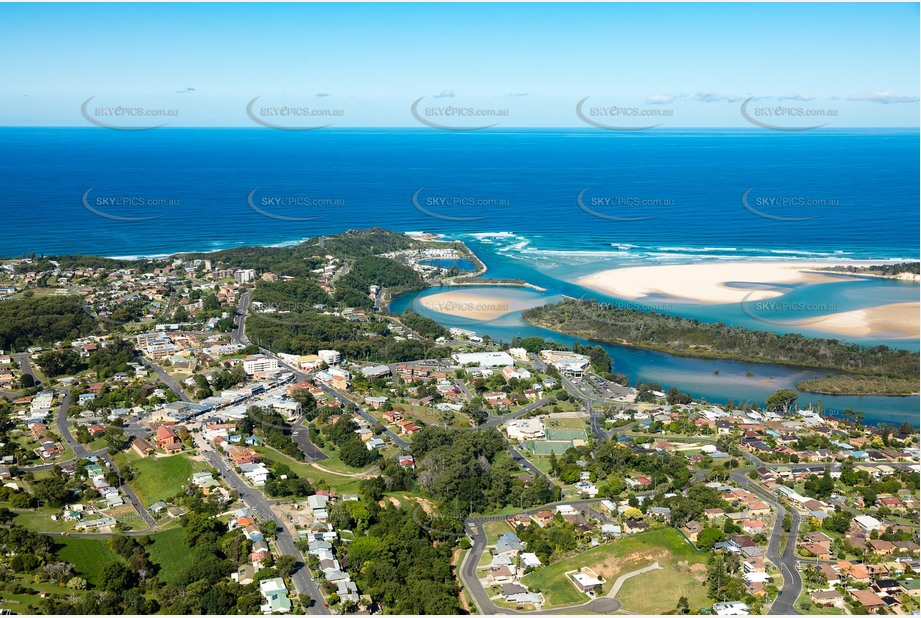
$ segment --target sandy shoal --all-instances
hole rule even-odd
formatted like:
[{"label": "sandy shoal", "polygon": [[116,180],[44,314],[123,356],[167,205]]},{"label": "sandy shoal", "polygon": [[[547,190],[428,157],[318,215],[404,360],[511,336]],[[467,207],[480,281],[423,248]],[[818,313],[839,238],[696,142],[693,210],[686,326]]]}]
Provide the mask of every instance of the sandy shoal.
[{"label": "sandy shoal", "polygon": [[[815,272],[810,269],[826,267],[828,263],[782,262],[722,262],[690,264],[630,267],[606,270],[578,278],[576,284],[616,297],[627,299],[640,299],[649,297],[666,298],[679,302],[724,304],[745,301],[755,301],[773,298],[786,293],[789,289],[772,287],[772,284],[818,283],[840,279],[829,275]],[[758,288],[730,286],[731,282],[755,284]]]},{"label": "sandy shoal", "polygon": [[428,310],[464,318],[482,321],[489,321],[511,312],[523,310],[544,303],[540,298],[528,299],[487,295],[464,291],[450,291],[435,294],[421,298],[419,302]]},{"label": "sandy shoal", "polygon": [[921,320],[918,315],[921,310],[921,302],[905,302],[877,306],[864,309],[842,312],[807,321],[802,324],[811,329],[846,336],[889,338],[904,338],[917,339],[921,330]]}]

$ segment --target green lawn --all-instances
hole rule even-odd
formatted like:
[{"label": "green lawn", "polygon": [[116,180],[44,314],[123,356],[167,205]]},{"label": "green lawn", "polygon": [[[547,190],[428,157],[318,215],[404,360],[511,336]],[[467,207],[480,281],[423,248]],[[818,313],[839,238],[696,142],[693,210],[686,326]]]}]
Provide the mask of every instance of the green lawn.
[{"label": "green lawn", "polygon": [[56,545],[63,546],[56,553],[61,560],[73,564],[76,574],[97,585],[99,584],[98,578],[103,568],[110,563],[116,561],[117,557],[112,553],[108,546],[108,538],[72,537],[62,537],[55,540]]},{"label": "green lawn", "polygon": [[190,460],[187,455],[181,454],[159,458],[148,457],[142,458],[132,451],[119,454],[116,458],[117,463],[120,467],[129,465],[137,471],[137,476],[129,484],[144,504],[148,506],[160,500],[168,500],[180,493],[185,485],[189,483],[193,472],[210,470],[210,466],[202,462]]},{"label": "green lawn", "polygon": [[31,591],[30,593],[18,594],[7,593],[0,590],[0,608],[7,609],[18,614],[28,614],[37,613],[37,611],[29,611],[29,605],[37,609],[41,604],[40,592],[59,595],[66,594],[76,594],[81,597],[87,591],[78,591],[66,590],[53,583],[36,583],[31,576],[22,576],[14,579]]},{"label": "green lawn", "polygon": [[503,533],[508,532],[512,532],[512,529],[506,521],[488,521],[482,525],[483,528],[487,536],[487,546],[494,546],[498,541],[498,536]]},{"label": "green lawn", "polygon": [[834,607],[820,607],[811,602],[810,596],[811,592],[804,586],[800,594],[795,603],[796,609],[805,614],[812,615],[844,615],[843,609]]},{"label": "green lawn", "polygon": [[102,437],[94,440],[85,446],[90,452],[94,452],[100,449],[107,447],[108,443],[104,437]]},{"label": "green lawn", "polygon": [[588,428],[588,424],[584,418],[559,417],[551,414],[546,420],[545,423],[548,429],[565,430],[579,430]]},{"label": "green lawn", "polygon": [[[556,562],[527,575],[522,580],[524,584],[542,592],[545,598],[545,607],[557,607],[580,604],[589,600],[587,596],[579,592],[565,573],[583,567],[592,568],[606,579],[602,590],[606,595],[618,576],[647,566],[657,561],[663,569],[643,574],[627,580],[616,597],[628,613],[658,614],[673,610],[681,596],[687,596],[692,610],[709,606],[704,585],[705,569],[691,571],[694,564],[706,565],[706,553],[698,552],[674,529],[662,528],[637,535],[626,537]],[[655,590],[656,594],[650,595],[649,590]]]},{"label": "green lawn", "polygon": [[[360,479],[322,471],[305,462],[297,461],[275,449],[262,445],[254,448],[260,455],[264,462],[278,462],[286,465],[299,476],[309,479],[314,484],[323,480],[327,485],[340,493],[357,493]],[[325,460],[319,464],[324,466]]]},{"label": "green lawn", "polygon": [[[44,508],[40,509],[19,512],[14,518],[13,523],[24,527],[34,531],[45,532],[57,532],[72,531],[73,527],[76,522],[71,522],[65,521],[60,517],[62,510],[58,508]],[[58,521],[51,520],[51,515],[58,515]]]},{"label": "green lawn", "polygon": [[175,528],[151,535],[153,542],[149,548],[151,562],[160,566],[158,577],[166,583],[172,582],[178,572],[190,566],[193,555],[193,549],[184,541],[184,528]]}]

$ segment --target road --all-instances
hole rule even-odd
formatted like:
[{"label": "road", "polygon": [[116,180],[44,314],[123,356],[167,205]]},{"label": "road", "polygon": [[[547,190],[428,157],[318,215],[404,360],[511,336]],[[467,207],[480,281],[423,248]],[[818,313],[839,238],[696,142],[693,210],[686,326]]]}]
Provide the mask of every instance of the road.
[{"label": "road", "polygon": [[117,473],[120,483],[119,488],[129,499],[138,514],[147,524],[147,528],[143,530],[132,531],[133,534],[144,534],[153,530],[156,526],[156,522],[138,497],[126,482],[122,480],[123,478],[117,465],[104,450],[97,453],[99,457],[108,463],[112,470]]},{"label": "road", "polygon": [[[767,557],[780,570],[784,580],[783,587],[768,613],[774,615],[783,615],[800,614],[793,606],[802,589],[802,579],[798,570],[795,550],[801,515],[792,507],[788,509],[781,505],[772,494],[753,482],[741,471],[730,472],[730,478],[739,485],[757,494],[774,508],[777,512],[768,548]],[[791,528],[789,534],[783,531],[782,523],[786,512],[791,515]],[[781,552],[781,544],[785,535],[787,538],[786,545]]]},{"label": "road", "polygon": [[307,460],[313,462],[328,459],[328,456],[311,441],[309,434],[309,429],[303,419],[300,423],[293,426],[292,439],[304,455]]},{"label": "road", "polygon": [[249,341],[245,334],[245,319],[248,311],[252,290],[248,290],[242,294],[239,300],[235,314],[235,324],[234,329],[231,334],[232,341],[244,345],[248,345]]},{"label": "road", "polygon": [[74,454],[74,459],[79,459],[84,457],[88,454],[85,446],[79,443],[72,435],[69,428],[70,420],[67,414],[71,399],[71,392],[68,390],[55,391],[61,398],[59,407],[55,420],[58,431],[62,438],[70,447]]},{"label": "road", "polygon": [[220,474],[227,485],[236,490],[240,498],[257,518],[264,521],[273,520],[278,528],[276,535],[276,543],[281,554],[294,556],[297,560],[296,568],[291,578],[299,595],[307,595],[314,600],[313,606],[308,609],[308,613],[316,615],[328,615],[332,613],[325,606],[325,601],[310,573],[302,553],[297,548],[291,531],[286,524],[271,508],[270,503],[260,491],[249,486],[221,456],[217,454],[201,436],[196,436],[195,439],[198,450]]},{"label": "road", "polygon": [[171,376],[158,364],[144,356],[140,356],[144,365],[153,370],[164,384],[179,397],[181,401],[188,402],[192,402],[191,398],[183,391],[176,379]]},{"label": "road", "polygon": [[[484,588],[476,574],[477,566],[486,549],[487,537],[481,523],[476,517],[465,521],[465,529],[472,542],[472,547],[465,557],[458,572],[466,590],[470,593],[480,613],[489,615],[502,614],[522,614],[537,615],[585,613],[612,614],[620,610],[621,604],[614,599],[604,597],[592,600],[582,605],[548,610],[540,610],[529,612],[521,612],[497,607],[492,601],[489,594]],[[578,505],[592,503],[600,500],[589,501],[570,501],[563,504]],[[545,505],[526,513],[535,513],[552,505]]]},{"label": "road", "polygon": [[19,353],[11,355],[16,359],[23,374],[27,374],[31,376],[36,384],[40,384],[39,379],[31,365],[28,353]]}]

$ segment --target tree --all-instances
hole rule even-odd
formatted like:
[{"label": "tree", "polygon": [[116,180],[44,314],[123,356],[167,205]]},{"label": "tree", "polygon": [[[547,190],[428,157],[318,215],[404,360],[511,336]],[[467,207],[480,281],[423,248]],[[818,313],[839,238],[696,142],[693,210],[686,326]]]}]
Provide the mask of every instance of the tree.
[{"label": "tree", "polygon": [[88,584],[87,580],[79,576],[75,576],[67,582],[67,588],[75,590],[85,590]]},{"label": "tree", "polygon": [[275,561],[275,568],[279,575],[284,578],[290,577],[296,565],[297,560],[295,556],[291,555],[283,554],[277,557]]},{"label": "tree", "polygon": [[708,527],[698,533],[696,545],[699,549],[706,550],[712,549],[715,544],[724,540],[725,536],[723,532],[717,528]]},{"label": "tree", "polygon": [[798,398],[797,392],[791,389],[780,389],[768,397],[765,403],[766,409],[775,411],[779,410],[784,414],[790,413],[792,407],[796,402]]},{"label": "tree", "polygon": [[690,613],[689,602],[686,596],[681,596],[678,601],[676,607],[676,612],[681,615],[686,615]]},{"label": "tree", "polygon": [[134,573],[117,562],[112,562],[104,567],[100,576],[102,589],[118,594],[125,592],[136,585],[136,579]]}]

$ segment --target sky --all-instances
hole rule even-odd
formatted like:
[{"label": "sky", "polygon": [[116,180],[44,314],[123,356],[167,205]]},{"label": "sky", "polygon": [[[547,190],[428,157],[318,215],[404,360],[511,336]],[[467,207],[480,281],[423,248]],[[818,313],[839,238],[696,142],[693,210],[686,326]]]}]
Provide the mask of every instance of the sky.
[{"label": "sky", "polygon": [[678,127],[750,127],[760,122],[774,128],[833,127],[919,127],[919,7],[917,3],[681,4],[104,4],[0,4],[0,126],[272,126],[285,128],[344,127],[585,127],[593,123],[609,128]]}]

